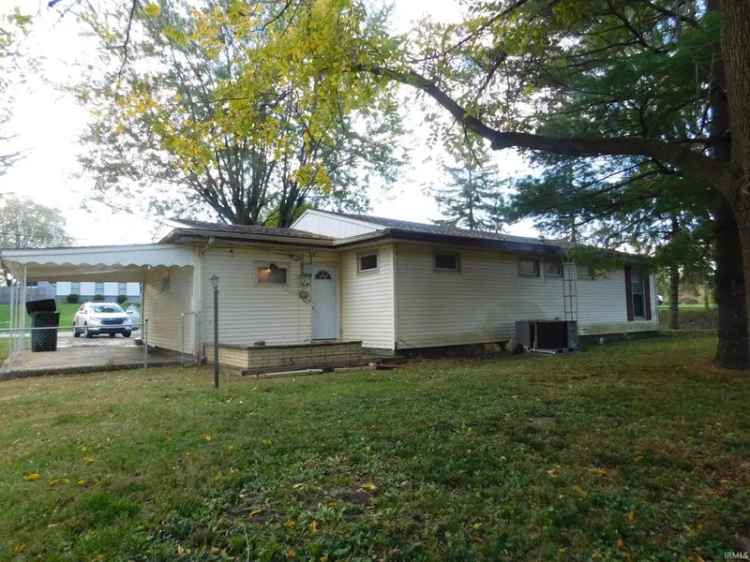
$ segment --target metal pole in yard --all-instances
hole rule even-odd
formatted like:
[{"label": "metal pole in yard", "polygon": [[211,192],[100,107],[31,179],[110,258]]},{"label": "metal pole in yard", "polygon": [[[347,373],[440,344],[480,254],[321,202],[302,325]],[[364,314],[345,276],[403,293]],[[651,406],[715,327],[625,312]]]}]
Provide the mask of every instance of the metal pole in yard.
[{"label": "metal pole in yard", "polygon": [[148,369],[148,319],[143,318],[142,323],[142,338],[144,350],[144,369]]},{"label": "metal pole in yard", "polygon": [[9,353],[13,354],[15,350],[15,332],[11,330],[15,327],[15,290],[12,280],[9,284],[9,314],[8,327],[11,331],[10,330],[8,334],[9,338]]},{"label": "metal pole in yard", "polygon": [[[22,298],[22,307],[21,326],[23,329],[21,336],[21,350],[23,351],[27,349],[26,330],[27,316],[26,312],[27,290],[27,282],[28,278],[27,269],[27,264],[24,264],[23,273]],[[28,345],[30,349],[30,333],[29,335]]]},{"label": "metal pole in yard", "polygon": [[210,279],[214,292],[213,304],[214,322],[214,384],[215,388],[219,388],[219,376],[220,372],[219,359],[219,276],[213,274]]}]

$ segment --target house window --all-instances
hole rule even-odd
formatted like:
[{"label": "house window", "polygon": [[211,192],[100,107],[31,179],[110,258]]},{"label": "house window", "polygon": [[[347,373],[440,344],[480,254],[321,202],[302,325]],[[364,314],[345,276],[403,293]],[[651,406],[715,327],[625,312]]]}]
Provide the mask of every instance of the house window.
[{"label": "house window", "polygon": [[124,282],[119,282],[118,285],[118,295],[126,295],[127,293],[127,284]]},{"label": "house window", "polygon": [[456,272],[460,271],[460,258],[458,253],[438,252],[434,254],[434,271],[449,271]]},{"label": "house window", "polygon": [[104,283],[102,282],[96,282],[95,285],[95,295],[104,295]]},{"label": "house window", "polygon": [[540,273],[540,267],[539,260],[527,259],[520,259],[519,262],[519,275],[525,277],[539,277]]},{"label": "house window", "polygon": [[371,253],[369,254],[363,254],[358,257],[358,269],[360,272],[369,271],[374,271],[378,269],[378,253]]},{"label": "house window", "polygon": [[257,282],[260,284],[270,284],[285,285],[287,282],[287,268],[278,266],[273,263],[266,264],[257,267]]},{"label": "house window", "polygon": [[650,295],[650,284],[649,273],[647,269],[643,267],[631,266],[625,266],[625,280],[627,311],[627,319],[630,321],[638,319],[647,321],[652,319],[652,307]]},{"label": "house window", "polygon": [[633,269],[631,273],[631,296],[633,311],[634,318],[645,318],[645,293],[643,283],[643,277],[640,269]]},{"label": "house window", "polygon": [[81,294],[81,291],[80,282],[72,282],[71,285],[70,294],[79,295]]},{"label": "house window", "polygon": [[544,266],[544,273],[545,277],[563,277],[563,265],[561,261],[545,261]]},{"label": "house window", "polygon": [[577,278],[584,280],[594,280],[596,276],[594,269],[591,265],[586,265],[576,264],[576,270]]}]

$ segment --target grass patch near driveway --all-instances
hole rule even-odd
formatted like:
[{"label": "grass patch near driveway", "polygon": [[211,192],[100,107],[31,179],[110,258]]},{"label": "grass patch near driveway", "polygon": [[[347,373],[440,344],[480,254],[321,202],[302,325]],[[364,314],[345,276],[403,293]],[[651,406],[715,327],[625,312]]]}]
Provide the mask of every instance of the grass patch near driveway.
[{"label": "grass patch near driveway", "polygon": [[[60,313],[60,325],[61,329],[72,329],[73,321],[75,314],[80,306],[80,304],[61,302],[57,302],[56,308]],[[10,305],[6,304],[0,304],[0,328],[6,329],[10,327]],[[27,319],[27,326],[30,326],[30,319]]]},{"label": "grass patch near driveway", "polygon": [[0,559],[46,560],[717,560],[735,549],[734,534],[750,535],[750,376],[712,368],[709,361],[716,339],[708,337],[667,337],[594,347],[588,352],[562,357],[422,361],[393,371],[357,372],[272,380],[226,377],[219,392],[211,387],[210,369],[166,369],[18,380],[0,384]]}]

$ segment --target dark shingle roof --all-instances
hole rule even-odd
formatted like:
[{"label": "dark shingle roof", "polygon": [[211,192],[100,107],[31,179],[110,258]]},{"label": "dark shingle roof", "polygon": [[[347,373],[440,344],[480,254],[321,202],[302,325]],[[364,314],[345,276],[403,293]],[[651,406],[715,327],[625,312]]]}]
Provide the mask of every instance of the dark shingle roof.
[{"label": "dark shingle roof", "polygon": [[266,237],[298,239],[314,241],[332,241],[330,237],[296,229],[288,228],[267,227],[258,225],[233,225],[182,219],[173,220],[180,225],[167,235],[163,242],[170,241],[179,236],[191,235],[220,237],[224,236],[239,239],[256,239]]},{"label": "dark shingle roof", "polygon": [[489,240],[527,244],[549,245],[563,247],[572,247],[568,241],[517,236],[490,231],[464,229],[449,225],[421,223],[361,214],[335,213],[328,211],[319,211],[332,215],[361,221],[398,231],[449,237]]}]

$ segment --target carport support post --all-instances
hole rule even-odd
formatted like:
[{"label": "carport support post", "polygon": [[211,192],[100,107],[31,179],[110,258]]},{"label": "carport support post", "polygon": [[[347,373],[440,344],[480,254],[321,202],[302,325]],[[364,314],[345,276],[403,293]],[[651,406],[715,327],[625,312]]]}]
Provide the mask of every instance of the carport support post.
[{"label": "carport support post", "polygon": [[219,376],[220,372],[219,359],[219,276],[213,274],[210,279],[214,292],[213,296],[214,336],[214,384],[215,388],[219,388]]}]

